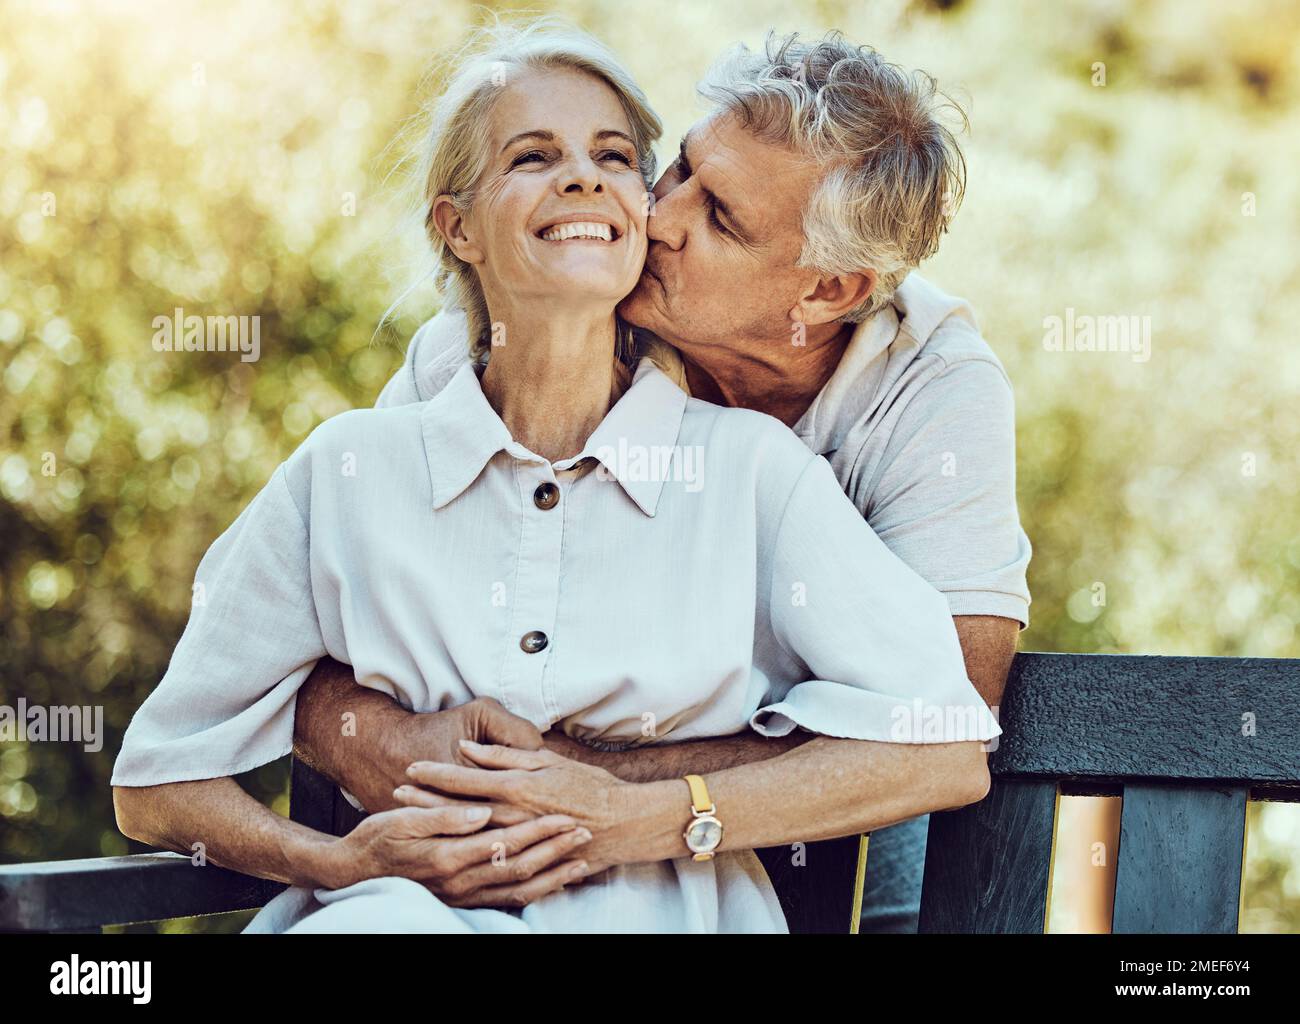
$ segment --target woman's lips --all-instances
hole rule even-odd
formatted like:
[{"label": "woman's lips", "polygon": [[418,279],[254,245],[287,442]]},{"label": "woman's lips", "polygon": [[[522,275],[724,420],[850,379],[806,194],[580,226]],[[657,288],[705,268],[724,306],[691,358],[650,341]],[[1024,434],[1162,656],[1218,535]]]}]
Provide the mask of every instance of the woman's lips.
[{"label": "woman's lips", "polygon": [[538,237],[545,241],[557,242],[578,241],[596,241],[608,243],[619,240],[619,232],[611,224],[598,222],[569,222],[555,225],[538,233]]}]

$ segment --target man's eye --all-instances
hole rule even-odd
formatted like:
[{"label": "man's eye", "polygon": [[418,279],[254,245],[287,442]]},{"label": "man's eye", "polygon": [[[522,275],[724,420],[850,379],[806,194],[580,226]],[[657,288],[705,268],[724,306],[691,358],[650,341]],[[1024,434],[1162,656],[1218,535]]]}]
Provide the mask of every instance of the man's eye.
[{"label": "man's eye", "polygon": [[513,167],[530,162],[545,161],[545,155],[539,151],[528,151],[517,156],[512,161],[510,166]]},{"label": "man's eye", "polygon": [[709,218],[714,227],[724,234],[732,234],[729,230],[721,221],[718,215],[716,204],[709,203]]}]

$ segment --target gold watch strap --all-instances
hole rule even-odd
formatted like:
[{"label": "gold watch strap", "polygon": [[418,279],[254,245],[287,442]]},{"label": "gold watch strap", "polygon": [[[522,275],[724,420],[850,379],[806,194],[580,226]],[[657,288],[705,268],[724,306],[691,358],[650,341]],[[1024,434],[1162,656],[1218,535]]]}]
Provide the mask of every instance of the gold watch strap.
[{"label": "gold watch strap", "polygon": [[708,790],[703,778],[694,774],[684,776],[684,781],[689,785],[693,809],[698,814],[708,814],[714,812],[714,805],[709,796]]}]

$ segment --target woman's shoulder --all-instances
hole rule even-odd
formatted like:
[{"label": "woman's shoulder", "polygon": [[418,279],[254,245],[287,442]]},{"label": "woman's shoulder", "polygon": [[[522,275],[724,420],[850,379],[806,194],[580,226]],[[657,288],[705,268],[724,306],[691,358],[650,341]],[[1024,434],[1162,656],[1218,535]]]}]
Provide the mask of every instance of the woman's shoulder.
[{"label": "woman's shoulder", "polygon": [[743,457],[767,468],[787,468],[802,469],[814,454],[785,423],[773,416],[753,409],[722,406],[689,397],[683,417],[682,434],[688,444],[698,441],[720,450],[722,454],[738,458]]},{"label": "woman's shoulder", "polygon": [[380,446],[386,449],[398,442],[404,433],[419,438],[421,409],[424,403],[413,403],[407,405],[377,408],[356,408],[339,413],[323,421],[312,430],[299,449],[310,454],[336,450],[341,446]]},{"label": "woman's shoulder", "polygon": [[364,408],[349,410],[330,417],[317,425],[283,465],[291,489],[297,498],[326,481],[346,480],[356,475],[362,465],[390,464],[411,459],[422,464],[424,451],[420,422],[420,411],[424,403],[384,408]]}]

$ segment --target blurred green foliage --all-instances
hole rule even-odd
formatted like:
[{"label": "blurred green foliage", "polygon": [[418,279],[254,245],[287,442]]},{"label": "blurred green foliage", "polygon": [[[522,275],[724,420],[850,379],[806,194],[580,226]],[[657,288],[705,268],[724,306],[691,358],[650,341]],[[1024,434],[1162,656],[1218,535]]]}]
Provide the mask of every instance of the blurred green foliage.
[{"label": "blurred green foliage", "polygon": [[[113,823],[107,780],[123,728],[164,669],[188,612],[193,571],[202,552],[304,436],[323,418],[371,401],[400,361],[400,345],[437,304],[427,287],[416,287],[388,331],[374,335],[383,313],[418,272],[422,240],[401,219],[394,139],[437,79],[423,80],[430,59],[458,41],[480,13],[466,3],[238,3],[4,4],[0,16],[0,703],[104,704],[108,735],[98,755],[54,743],[0,746],[0,862],[126,852]],[[693,83],[726,41],[758,42],[768,27],[817,33],[833,26],[937,77],[971,112],[969,197],[928,276],[971,300],[1017,387],[1020,513],[1035,546],[1027,649],[1299,657],[1300,559],[1295,466],[1300,357],[1289,327],[1300,319],[1300,273],[1293,252],[1300,229],[1300,9],[1286,2],[1032,5],[1014,12],[998,2],[664,2],[653,7],[576,0],[548,5],[602,37],[623,55],[666,119],[665,156],[697,114]],[[1300,932],[1300,823],[1276,805],[1253,811],[1247,926]],[[1043,319],[1076,313],[1152,317],[1152,357],[1045,351]],[[154,352],[152,319],[185,313],[260,316],[262,355]],[[283,764],[252,773],[245,784],[285,810]]]}]

